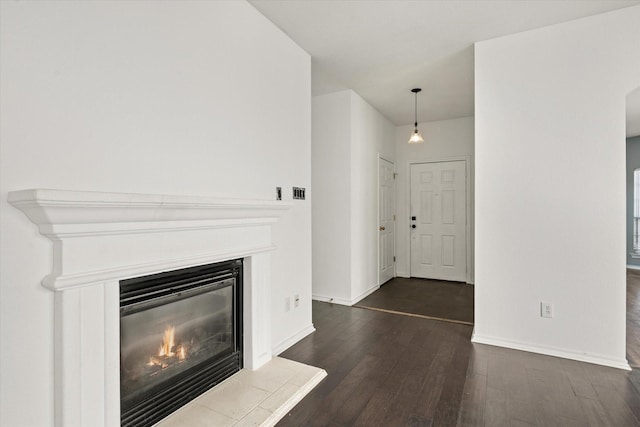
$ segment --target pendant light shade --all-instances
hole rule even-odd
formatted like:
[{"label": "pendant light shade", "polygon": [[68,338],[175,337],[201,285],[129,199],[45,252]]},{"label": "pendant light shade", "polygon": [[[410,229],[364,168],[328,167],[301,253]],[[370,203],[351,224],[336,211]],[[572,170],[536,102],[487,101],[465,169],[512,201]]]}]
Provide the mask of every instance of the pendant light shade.
[{"label": "pendant light shade", "polygon": [[412,144],[413,143],[422,143],[425,141],[424,140],[421,134],[417,128],[412,132],[412,133],[408,143]]},{"label": "pendant light shade", "polygon": [[414,128],[413,132],[412,132],[409,140],[408,143],[412,144],[417,143],[421,143],[425,142],[421,134],[418,129],[417,124],[417,94],[422,90],[419,88],[415,88],[410,91],[414,93],[415,101],[415,117]]}]

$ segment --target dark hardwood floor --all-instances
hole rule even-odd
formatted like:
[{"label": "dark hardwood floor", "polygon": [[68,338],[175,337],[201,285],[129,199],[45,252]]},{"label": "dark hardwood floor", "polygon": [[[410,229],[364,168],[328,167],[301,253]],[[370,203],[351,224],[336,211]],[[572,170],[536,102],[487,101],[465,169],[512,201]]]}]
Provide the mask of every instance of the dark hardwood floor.
[{"label": "dark hardwood floor", "polygon": [[628,269],[627,272],[627,359],[632,367],[640,367],[640,270],[632,270]]},{"label": "dark hardwood floor", "polygon": [[[285,352],[280,356],[324,368],[328,373],[327,378],[281,420],[278,426],[473,426],[640,426],[640,370],[627,371],[530,353],[471,343],[471,326],[329,304],[313,301],[313,319],[317,331]],[[629,354],[640,354],[640,273],[630,272],[629,277]]]},{"label": "dark hardwood floor", "polygon": [[465,322],[473,325],[474,317],[474,287],[465,283],[426,279],[412,278],[394,278],[386,283],[379,289],[356,304],[356,307],[382,309],[448,320]]},{"label": "dark hardwood floor", "polygon": [[563,359],[495,347],[473,344],[457,426],[466,426],[640,426],[640,372],[636,370],[631,372]]},{"label": "dark hardwood floor", "polygon": [[277,426],[402,426],[455,425],[462,396],[471,347],[470,339],[472,328],[468,326],[324,303],[313,302],[315,332],[279,356],[324,368],[329,375]]}]

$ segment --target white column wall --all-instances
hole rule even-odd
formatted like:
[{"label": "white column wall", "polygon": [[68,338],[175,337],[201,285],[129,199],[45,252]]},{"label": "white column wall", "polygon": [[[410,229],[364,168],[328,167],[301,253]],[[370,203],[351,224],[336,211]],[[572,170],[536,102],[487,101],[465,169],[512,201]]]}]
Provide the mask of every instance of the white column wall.
[{"label": "white column wall", "polygon": [[326,301],[332,299],[347,305],[351,298],[350,282],[351,260],[351,225],[350,221],[351,211],[350,139],[351,119],[349,90],[325,95],[312,97],[312,183],[314,190],[314,202],[312,207],[313,253],[313,298]]},{"label": "white column wall", "polygon": [[[625,96],[640,84],[640,7],[632,7],[609,13],[478,43],[475,48],[476,218],[476,293],[474,342],[483,342],[626,368],[625,349]],[[553,303],[554,318],[540,318],[540,301]]]},{"label": "white column wall", "polygon": [[395,162],[394,142],[395,134],[395,126],[357,94],[351,91],[351,216],[351,302],[355,303],[379,288],[378,277],[379,264],[378,251],[378,211],[379,207],[378,160],[379,155],[391,162]]},{"label": "white column wall", "polygon": [[394,162],[394,136],[395,128],[392,123],[351,90],[313,97],[313,150],[312,163],[314,194],[313,217],[313,299],[351,305],[378,288],[377,212],[378,208],[378,154]]},{"label": "white column wall", "polygon": [[[311,282],[310,57],[248,3],[239,1],[93,2],[2,2],[0,6],[0,247],[0,426],[51,426],[53,422],[53,322],[53,293],[39,283],[52,270],[52,245],[22,213],[6,203],[8,191],[35,188],[232,197],[274,200],[276,186],[282,186],[284,199],[291,200],[291,186],[307,187],[307,201],[295,201],[273,229],[273,243],[279,248],[272,253],[272,347],[280,351],[311,330]],[[284,313],[284,296],[301,295],[301,306]]]}]

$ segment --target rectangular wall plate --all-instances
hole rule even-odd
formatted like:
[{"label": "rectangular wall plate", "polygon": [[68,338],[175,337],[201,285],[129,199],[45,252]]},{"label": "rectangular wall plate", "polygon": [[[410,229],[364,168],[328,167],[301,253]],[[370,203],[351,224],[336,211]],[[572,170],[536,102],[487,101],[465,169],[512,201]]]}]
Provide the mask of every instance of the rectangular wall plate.
[{"label": "rectangular wall plate", "polygon": [[299,187],[293,187],[293,199],[298,200],[305,200],[305,188]]},{"label": "rectangular wall plate", "polygon": [[553,316],[553,307],[552,303],[548,302],[542,302],[540,303],[541,309],[541,317],[550,318],[554,317]]}]

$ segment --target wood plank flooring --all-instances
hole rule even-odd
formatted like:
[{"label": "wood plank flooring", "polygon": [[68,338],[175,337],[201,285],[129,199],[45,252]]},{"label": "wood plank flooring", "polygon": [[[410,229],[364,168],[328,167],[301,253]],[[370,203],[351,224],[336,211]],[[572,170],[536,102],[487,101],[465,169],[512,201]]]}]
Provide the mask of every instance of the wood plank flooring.
[{"label": "wood plank flooring", "polygon": [[[626,371],[530,353],[470,343],[472,327],[468,326],[318,302],[313,302],[313,320],[317,331],[285,352],[280,356],[324,368],[329,376],[279,422],[278,426],[331,426],[335,427],[360,426],[640,426],[640,370]],[[640,348],[640,322],[640,273],[628,281],[636,281],[636,288],[631,287],[632,298],[628,298],[635,308],[630,314],[630,339],[637,347],[633,352]]]},{"label": "wood plank flooring", "polygon": [[632,270],[628,269],[627,272],[627,357],[629,362],[632,367],[640,367],[640,270]]},{"label": "wood plank flooring", "polygon": [[404,426],[455,425],[462,396],[469,359],[471,330],[470,326],[429,320],[318,302],[313,302],[315,332],[285,352],[280,356],[323,368],[328,371],[328,377],[307,396],[278,426]]},{"label": "wood plank flooring", "polygon": [[640,388],[640,373],[636,371],[631,372],[563,359],[495,347],[474,344],[469,363],[463,398],[460,408],[457,426],[506,426],[511,425],[534,426],[640,426]]},{"label": "wood plank flooring", "polygon": [[426,279],[410,278],[394,278],[370,295],[356,304],[356,307],[384,309],[390,311],[401,312],[442,319],[465,322],[473,325],[474,317],[474,287],[465,283]]}]

